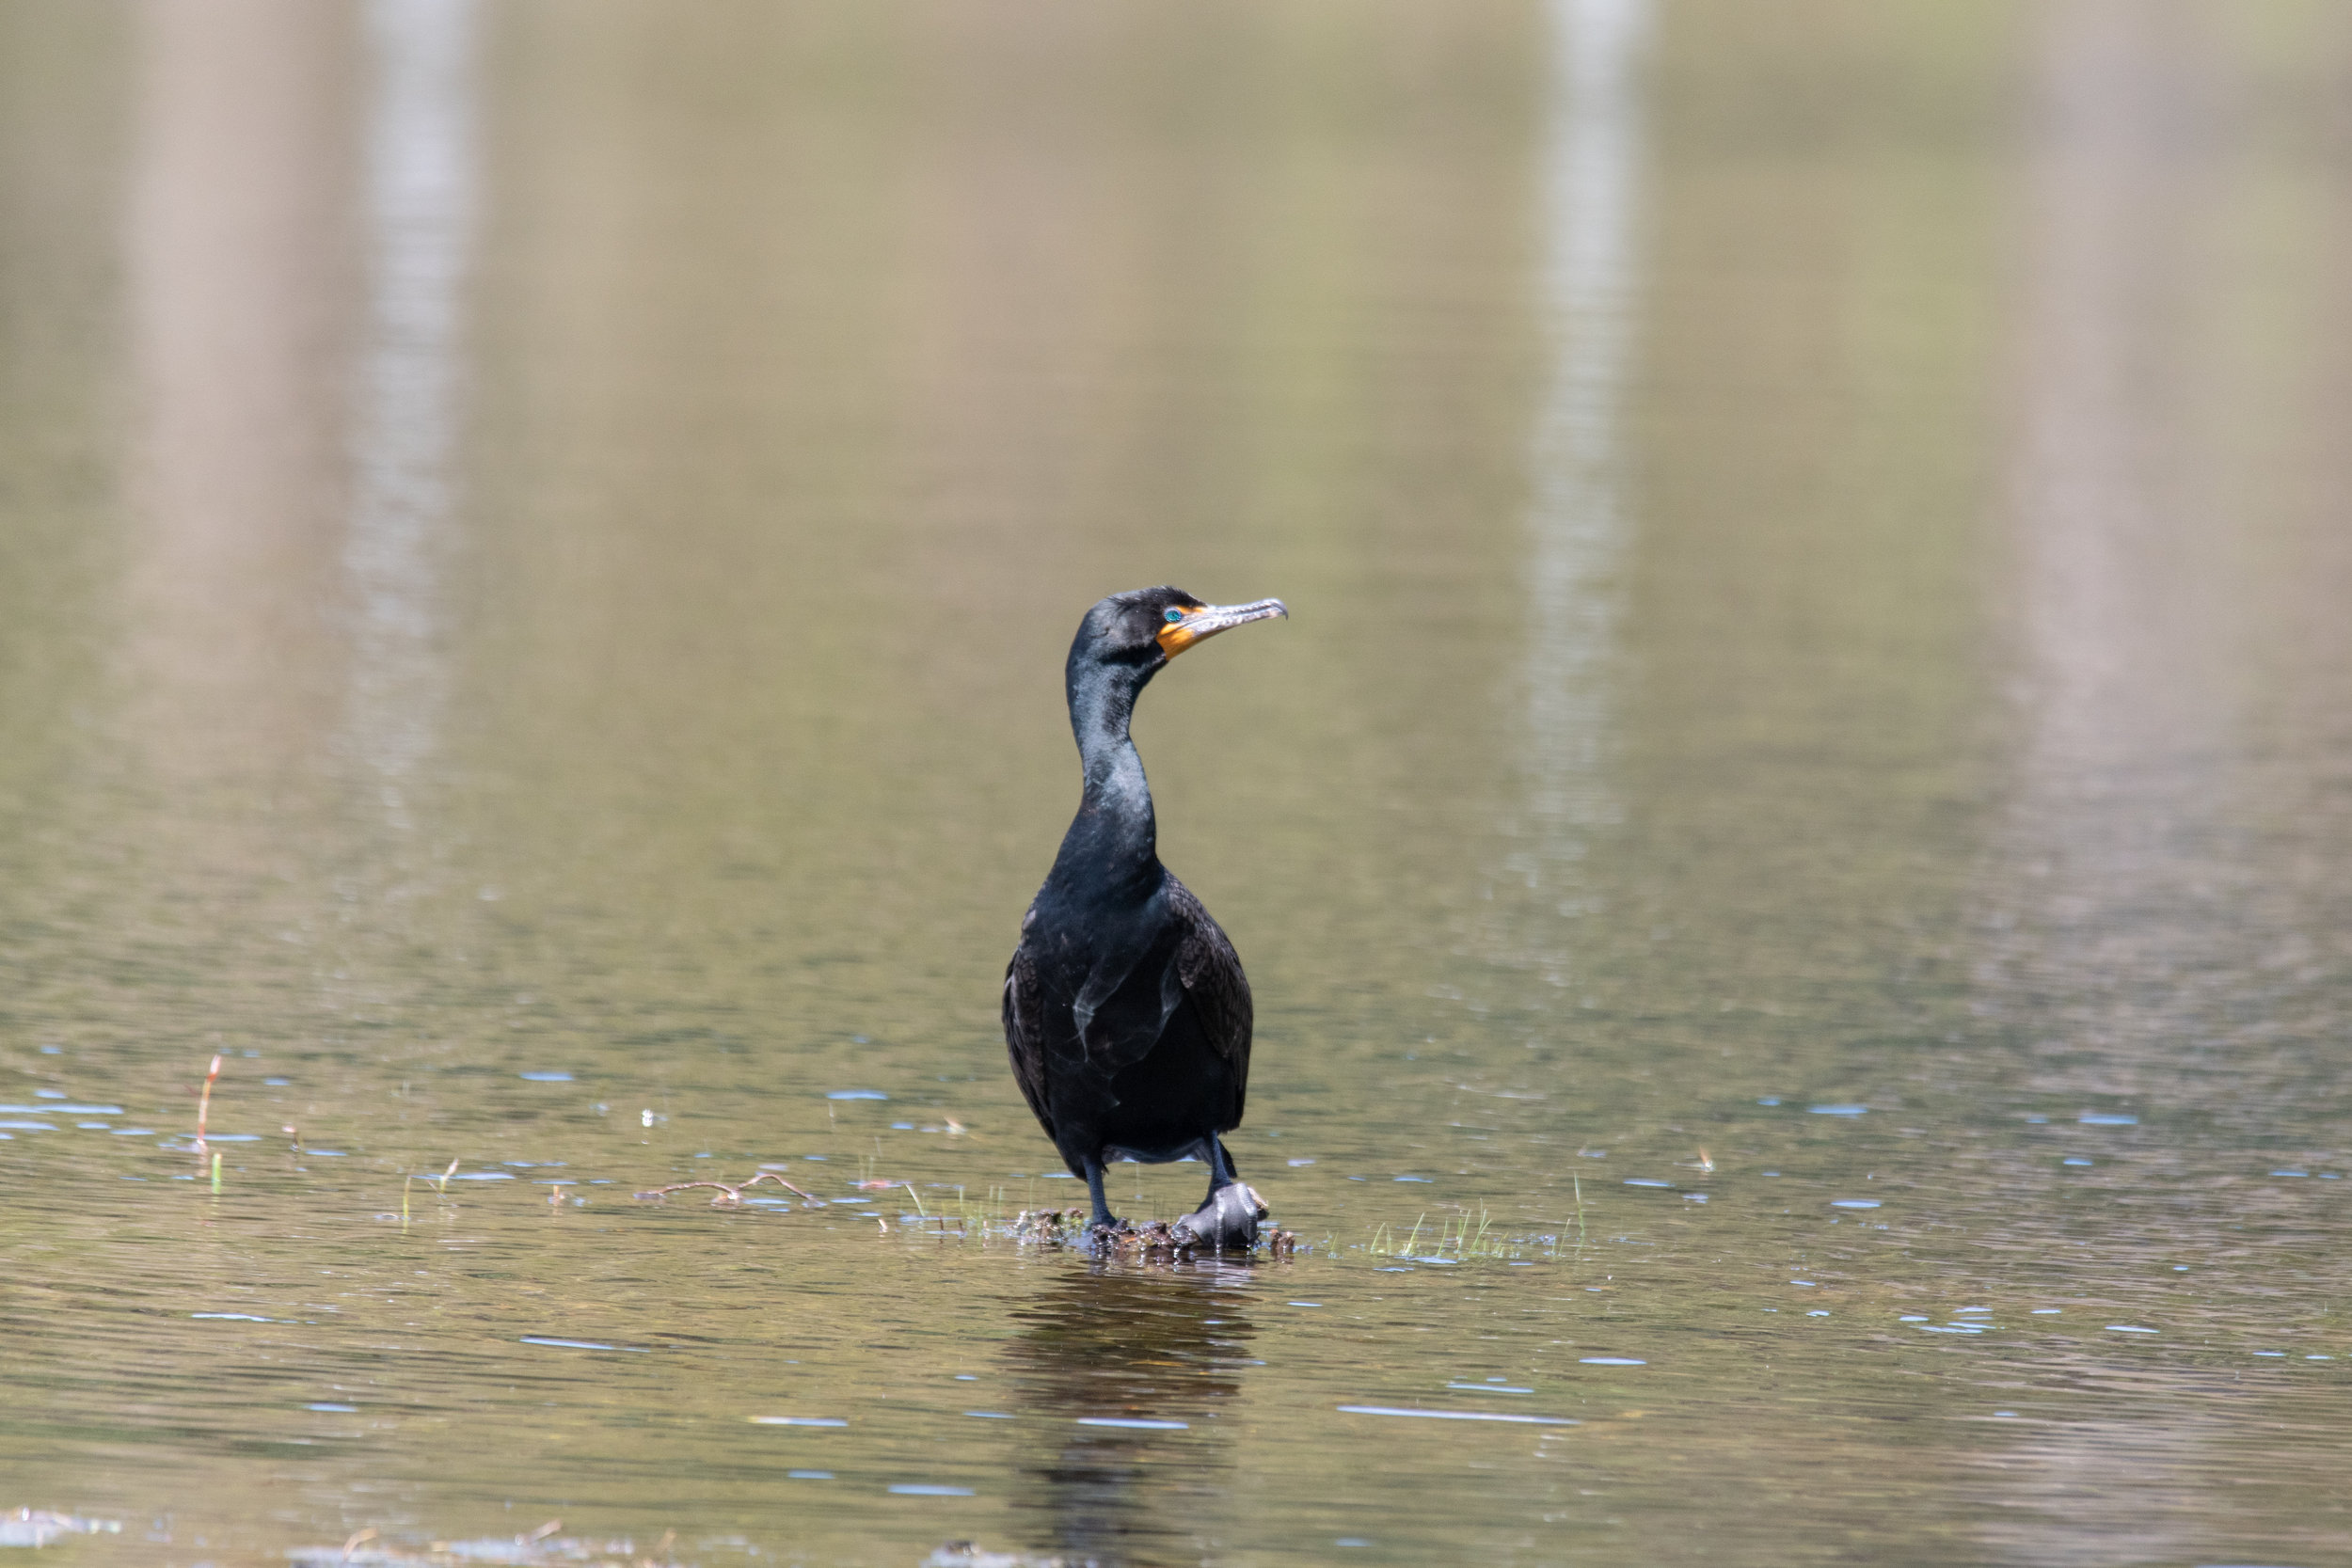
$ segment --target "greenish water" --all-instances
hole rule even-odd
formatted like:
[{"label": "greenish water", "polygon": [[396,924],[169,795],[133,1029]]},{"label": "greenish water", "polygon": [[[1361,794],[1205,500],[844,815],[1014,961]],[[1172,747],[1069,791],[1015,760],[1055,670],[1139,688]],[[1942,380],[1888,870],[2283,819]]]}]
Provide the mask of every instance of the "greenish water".
[{"label": "greenish water", "polygon": [[[0,1502],[120,1525],[45,1548],[73,1561],[178,1564],[396,1559],[914,1564],[946,1543],[1111,1563],[2325,1563],[2350,1554],[2352,622],[2350,32],[2328,5],[1745,6],[1736,1],[1042,6],[24,0],[0,16]],[[1000,969],[1077,793],[1058,671],[1075,620],[1100,594],[1164,580],[1218,601],[1281,595],[1295,618],[1220,640],[1154,683],[1137,721],[1168,860],[1232,933],[1257,990],[1255,1079],[1234,1156],[1304,1250],[1253,1266],[1095,1264],[983,1222],[1080,1200],[1017,1097],[995,1026]],[[631,1196],[771,1164],[828,1206]],[[1117,1167],[1116,1203],[1166,1217],[1198,1201],[1199,1167]],[[217,1180],[189,1135],[212,1053]]]}]

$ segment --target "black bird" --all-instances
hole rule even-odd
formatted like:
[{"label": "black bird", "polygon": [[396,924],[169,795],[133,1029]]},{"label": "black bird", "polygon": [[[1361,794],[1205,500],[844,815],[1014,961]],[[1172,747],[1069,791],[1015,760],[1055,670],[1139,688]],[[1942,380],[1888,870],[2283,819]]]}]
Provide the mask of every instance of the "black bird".
[{"label": "black bird", "polygon": [[1193,895],[1158,862],[1153,805],[1129,725],[1141,689],[1179,652],[1235,626],[1288,613],[1280,600],[1213,607],[1172,586],[1109,595],[1088,611],[1065,665],[1068,709],[1084,768],[1084,796],[1047,879],[1028,910],[1004,982],[1003,1022],[1010,1060],[1025,1097],[1072,1173],[1088,1180],[1095,1227],[1116,1227],[1104,1196],[1104,1164],[1120,1156],[1158,1164],[1197,1155],[1211,1166],[1210,1197],[1175,1227],[1186,1237],[1220,1245],[1248,1245],[1260,1213],[1218,1136],[1242,1120],[1253,1024],[1250,990],[1232,944]]}]

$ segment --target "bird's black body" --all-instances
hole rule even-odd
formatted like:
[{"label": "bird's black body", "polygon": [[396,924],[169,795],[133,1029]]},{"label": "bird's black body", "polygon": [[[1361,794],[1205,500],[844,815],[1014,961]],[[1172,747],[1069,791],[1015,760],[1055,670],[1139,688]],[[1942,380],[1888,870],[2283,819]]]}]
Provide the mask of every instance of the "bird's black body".
[{"label": "bird's black body", "polygon": [[1240,1124],[1244,1110],[1252,1028],[1250,990],[1232,945],[1196,898],[1158,862],[1152,800],[1128,729],[1137,693],[1178,651],[1232,626],[1286,612],[1277,600],[1229,608],[1208,607],[1180,590],[1163,587],[1106,597],[1090,610],[1073,643],[1066,671],[1070,714],[1085,770],[1084,796],[1051,871],[1024,919],[1021,942],[1007,970],[1002,1012],[1009,1053],[1023,1094],[1072,1172],[1089,1181],[1096,1225],[1112,1225],[1103,1186],[1104,1164],[1122,1156],[1156,1164],[1198,1154],[1212,1165],[1211,1196],[1192,1221],[1206,1240],[1229,1240],[1237,1225],[1238,1200],[1218,1201],[1238,1180],[1218,1135]]}]

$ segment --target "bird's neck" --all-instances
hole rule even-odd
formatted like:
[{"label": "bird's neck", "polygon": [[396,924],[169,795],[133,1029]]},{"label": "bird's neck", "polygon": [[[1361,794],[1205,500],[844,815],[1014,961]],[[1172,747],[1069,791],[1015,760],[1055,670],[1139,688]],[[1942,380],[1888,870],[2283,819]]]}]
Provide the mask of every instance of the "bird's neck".
[{"label": "bird's neck", "polygon": [[1084,791],[1081,805],[1066,834],[1055,867],[1055,879],[1098,890],[1104,894],[1140,900],[1157,888],[1161,874],[1156,856],[1156,825],[1150,787],[1130,731],[1135,698],[1150,674],[1096,667],[1072,673],[1069,694],[1072,723],[1084,768]]}]

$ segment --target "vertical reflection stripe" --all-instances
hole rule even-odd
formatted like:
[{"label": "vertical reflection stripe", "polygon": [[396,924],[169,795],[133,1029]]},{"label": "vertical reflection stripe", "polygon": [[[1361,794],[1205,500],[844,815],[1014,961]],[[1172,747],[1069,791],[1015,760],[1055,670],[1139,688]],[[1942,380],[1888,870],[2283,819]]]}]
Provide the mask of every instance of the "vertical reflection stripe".
[{"label": "vertical reflection stripe", "polygon": [[368,339],[358,372],[352,503],[345,562],[357,607],[349,728],[354,751],[374,773],[394,823],[405,820],[400,786],[430,750],[445,681],[436,649],[438,554],[454,505],[452,465],[457,439],[462,291],[472,236],[477,157],[471,80],[474,15],[471,0],[375,0],[367,16],[377,80],[367,130]]},{"label": "vertical reflection stripe", "polygon": [[1581,856],[1588,833],[1616,816],[1601,772],[1609,701],[1607,664],[1615,644],[1619,610],[1614,582],[1629,530],[1620,457],[1620,407],[1639,284],[1637,235],[1642,138],[1639,62],[1650,22],[1647,0],[1561,0],[1556,8],[1557,82],[1547,164],[1545,305],[1555,344],[1550,378],[1535,433],[1529,571],[1531,636],[1527,667],[1531,840],[1518,865],[1533,888],[1556,895],[1564,885],[1561,869]]}]

